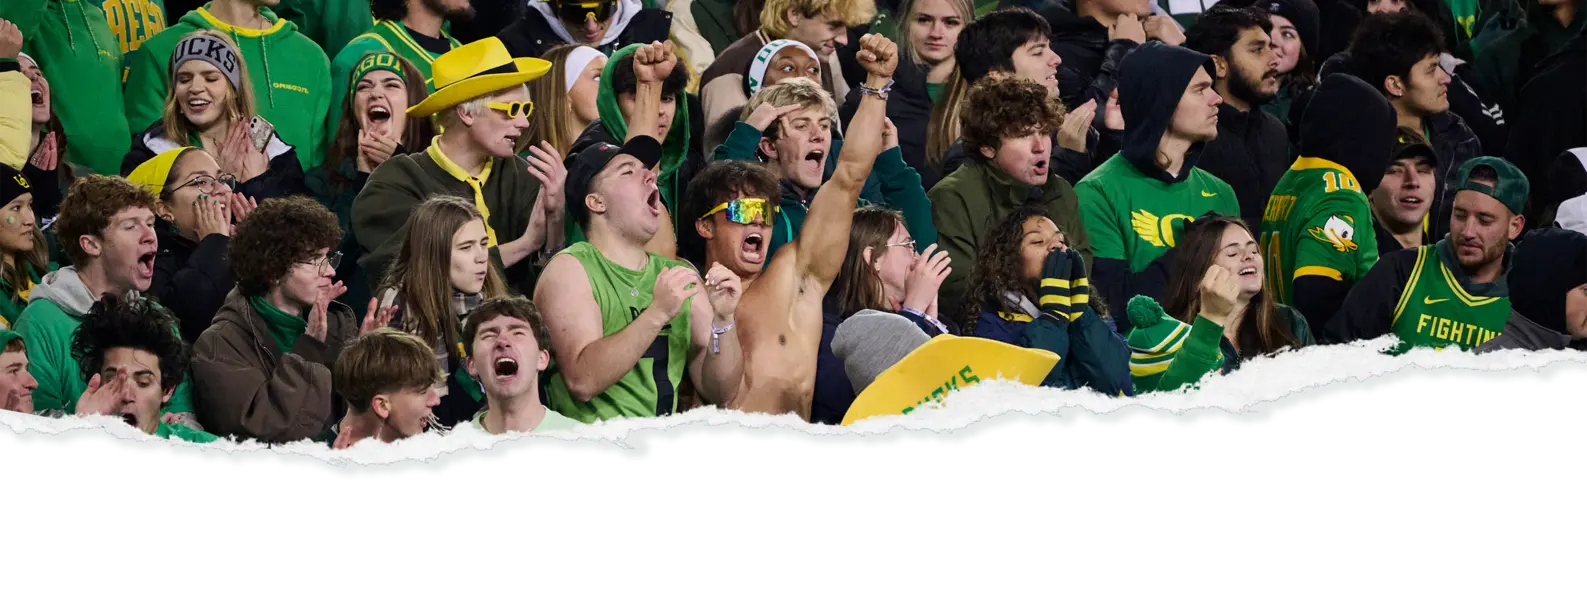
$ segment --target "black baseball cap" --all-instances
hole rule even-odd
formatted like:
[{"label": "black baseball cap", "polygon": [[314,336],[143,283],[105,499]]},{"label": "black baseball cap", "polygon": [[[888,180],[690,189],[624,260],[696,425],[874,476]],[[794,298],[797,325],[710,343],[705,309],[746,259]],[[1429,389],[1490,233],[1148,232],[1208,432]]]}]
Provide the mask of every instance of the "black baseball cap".
[{"label": "black baseball cap", "polygon": [[1432,166],[1437,166],[1439,162],[1434,150],[1420,133],[1408,128],[1400,128],[1391,149],[1391,162],[1410,157],[1419,157],[1426,158]]},{"label": "black baseball cap", "polygon": [[621,147],[607,143],[599,143],[586,148],[567,160],[566,200],[570,203],[583,204],[593,180],[610,162],[620,155],[628,155],[640,161],[648,169],[654,168],[660,161],[662,153],[661,143],[649,136],[640,135],[628,140]]}]

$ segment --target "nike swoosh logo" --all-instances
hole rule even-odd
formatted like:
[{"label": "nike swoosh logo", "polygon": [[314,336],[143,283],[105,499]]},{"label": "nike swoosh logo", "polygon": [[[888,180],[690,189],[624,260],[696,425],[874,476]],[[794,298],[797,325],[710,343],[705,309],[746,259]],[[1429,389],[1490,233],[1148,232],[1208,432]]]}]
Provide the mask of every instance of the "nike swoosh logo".
[{"label": "nike swoosh logo", "polygon": [[1204,190],[1202,192],[1201,190],[1201,195],[1205,198],[1207,198],[1216,197],[1216,194],[1208,192]]},{"label": "nike swoosh logo", "polygon": [[1431,305],[1443,302],[1449,299],[1436,299],[1429,297],[1424,297],[1424,304]]}]

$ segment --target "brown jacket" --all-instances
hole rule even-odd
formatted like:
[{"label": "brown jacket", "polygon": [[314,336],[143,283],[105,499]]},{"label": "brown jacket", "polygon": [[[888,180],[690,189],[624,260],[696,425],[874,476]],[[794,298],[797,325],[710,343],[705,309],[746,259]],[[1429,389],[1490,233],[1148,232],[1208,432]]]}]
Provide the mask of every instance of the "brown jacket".
[{"label": "brown jacket", "polygon": [[275,443],[293,442],[323,434],[337,419],[333,402],[332,365],[345,344],[357,335],[357,321],[349,307],[333,302],[329,313],[326,343],[304,334],[287,354],[278,354],[265,323],[245,298],[234,289],[227,297],[213,322],[195,342],[192,364],[195,408],[205,428],[215,434]]}]

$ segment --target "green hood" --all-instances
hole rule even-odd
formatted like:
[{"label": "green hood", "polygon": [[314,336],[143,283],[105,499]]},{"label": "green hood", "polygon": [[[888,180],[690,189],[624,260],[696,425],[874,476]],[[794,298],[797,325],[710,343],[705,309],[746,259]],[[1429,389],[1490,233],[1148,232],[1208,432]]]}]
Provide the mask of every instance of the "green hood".
[{"label": "green hood", "polygon": [[[679,182],[678,171],[686,159],[690,141],[689,112],[680,93],[678,107],[674,114],[667,139],[663,143],[663,153],[660,164],[659,188],[669,211],[675,214],[686,183]],[[599,119],[606,130],[619,142],[627,140],[627,123],[618,105],[617,94],[612,86],[616,66],[620,60],[634,53],[641,45],[634,44],[615,51],[603,70],[598,90],[597,105]]]},{"label": "green hood", "polygon": [[[259,7],[260,14],[274,23],[270,28],[262,30],[235,28],[215,17],[208,11],[210,4],[205,5],[182,16],[178,23],[194,28],[183,30],[182,36],[195,30],[217,30],[227,34],[240,47],[246,44],[262,46],[263,56],[270,56],[270,47],[274,44],[282,43],[297,33],[297,26],[290,21],[279,17],[267,7]],[[262,69],[256,69],[254,64],[247,65],[250,80],[263,79],[262,85],[266,88],[269,99],[255,99],[263,104],[274,105],[274,89],[271,85],[274,81],[272,77],[270,61],[266,60],[262,62]],[[255,83],[256,92],[262,83]]]}]

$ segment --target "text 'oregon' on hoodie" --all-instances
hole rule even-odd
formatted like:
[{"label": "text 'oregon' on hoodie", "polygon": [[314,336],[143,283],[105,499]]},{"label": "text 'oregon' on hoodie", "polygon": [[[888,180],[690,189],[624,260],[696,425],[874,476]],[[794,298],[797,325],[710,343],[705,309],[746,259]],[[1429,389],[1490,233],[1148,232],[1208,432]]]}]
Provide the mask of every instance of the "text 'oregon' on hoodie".
[{"label": "text 'oregon' on hoodie", "polygon": [[331,102],[330,62],[324,51],[314,42],[299,32],[294,24],[262,6],[258,11],[273,24],[265,29],[249,29],[225,23],[211,13],[206,5],[188,13],[169,28],[145,42],[128,60],[129,69],[124,97],[127,121],[133,131],[140,132],[162,118],[166,96],[171,88],[170,60],[177,43],[182,37],[199,30],[215,30],[229,37],[237,46],[244,60],[246,77],[250,81],[257,113],[274,126],[276,134],[295,149],[302,169],[309,170],[324,157],[325,121]]}]

